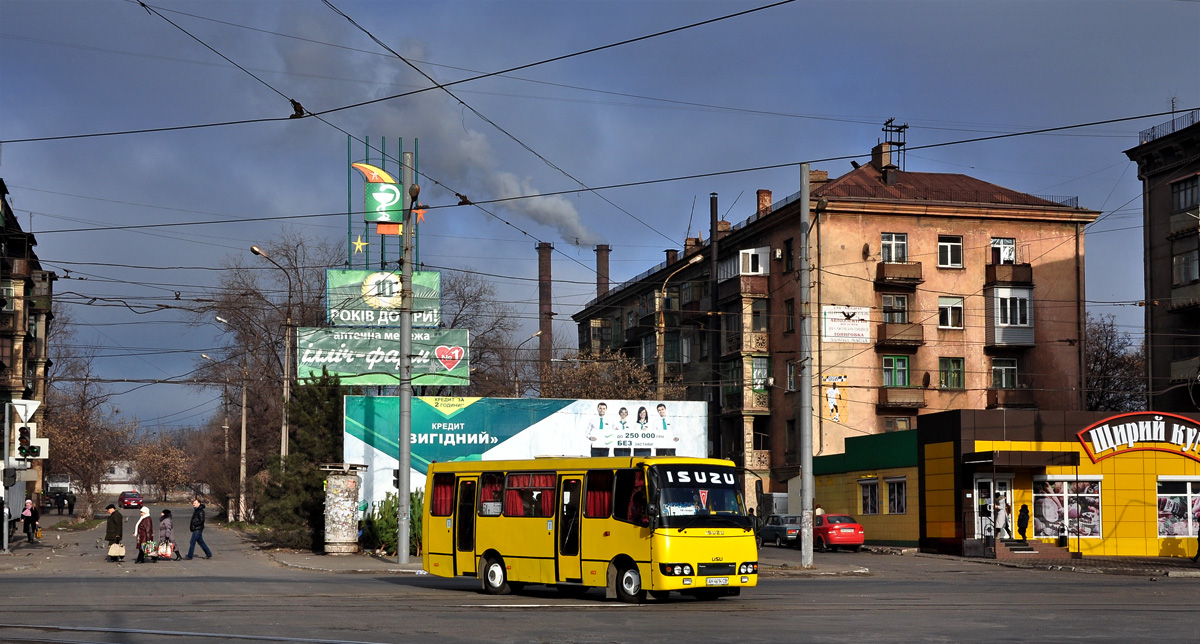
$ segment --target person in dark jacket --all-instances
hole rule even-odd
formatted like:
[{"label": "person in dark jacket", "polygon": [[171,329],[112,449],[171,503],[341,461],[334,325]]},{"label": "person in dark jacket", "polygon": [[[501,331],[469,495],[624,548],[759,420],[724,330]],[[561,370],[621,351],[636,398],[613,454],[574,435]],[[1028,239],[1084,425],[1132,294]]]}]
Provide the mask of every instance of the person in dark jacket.
[{"label": "person in dark jacket", "polygon": [[1017,521],[1018,533],[1023,541],[1027,539],[1027,531],[1030,519],[1029,505],[1023,504],[1020,509]]},{"label": "person in dark jacket", "polygon": [[35,535],[37,530],[40,526],[40,514],[32,500],[26,500],[24,508],[21,514],[23,522],[23,529],[27,536],[29,544],[36,542]]},{"label": "person in dark jacket", "polygon": [[[109,516],[106,526],[105,540],[109,545],[121,543],[123,534],[123,517],[113,504],[109,504],[106,508]],[[117,561],[116,557],[108,557],[108,561]]]},{"label": "person in dark jacket", "polygon": [[203,532],[205,520],[205,505],[197,498],[195,498],[192,503],[194,509],[189,526],[191,533],[191,540],[188,555],[184,558],[188,560],[193,559],[195,548],[198,542],[204,552],[206,560],[212,557],[212,552],[203,540]]}]

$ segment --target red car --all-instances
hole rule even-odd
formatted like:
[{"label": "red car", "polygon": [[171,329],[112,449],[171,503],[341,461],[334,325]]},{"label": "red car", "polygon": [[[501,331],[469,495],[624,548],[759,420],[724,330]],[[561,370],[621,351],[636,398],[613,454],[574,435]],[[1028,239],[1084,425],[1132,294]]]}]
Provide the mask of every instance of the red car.
[{"label": "red car", "polygon": [[141,508],[143,505],[143,497],[138,491],[126,491],[119,494],[118,505],[122,508]]},{"label": "red car", "polygon": [[855,552],[859,551],[864,542],[864,529],[852,516],[835,514],[824,514],[814,516],[814,550],[821,551],[842,547],[849,548]]}]

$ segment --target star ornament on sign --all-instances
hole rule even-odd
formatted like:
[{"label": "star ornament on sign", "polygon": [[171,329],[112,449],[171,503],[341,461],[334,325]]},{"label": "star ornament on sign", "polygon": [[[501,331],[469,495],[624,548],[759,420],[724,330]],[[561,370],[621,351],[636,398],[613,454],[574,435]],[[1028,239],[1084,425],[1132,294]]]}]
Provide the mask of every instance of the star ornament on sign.
[{"label": "star ornament on sign", "polygon": [[354,253],[357,254],[362,253],[369,244],[369,242],[364,242],[360,234],[353,243],[354,249]]}]

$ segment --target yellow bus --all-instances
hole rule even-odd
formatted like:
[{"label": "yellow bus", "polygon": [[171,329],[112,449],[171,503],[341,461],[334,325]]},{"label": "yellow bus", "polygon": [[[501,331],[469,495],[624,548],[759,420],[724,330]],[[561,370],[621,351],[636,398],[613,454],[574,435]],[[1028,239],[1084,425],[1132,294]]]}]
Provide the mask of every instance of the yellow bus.
[{"label": "yellow bus", "polygon": [[639,604],[648,595],[663,601],[672,590],[704,599],[738,595],[741,588],[757,585],[757,553],[752,520],[747,516],[734,464],[727,460],[670,457],[543,458],[528,460],[431,463],[427,475],[422,527],[424,570],[439,577],[478,577],[485,592],[504,595],[528,584],[552,584],[566,594],[581,593],[592,587],[606,587],[606,597]]}]

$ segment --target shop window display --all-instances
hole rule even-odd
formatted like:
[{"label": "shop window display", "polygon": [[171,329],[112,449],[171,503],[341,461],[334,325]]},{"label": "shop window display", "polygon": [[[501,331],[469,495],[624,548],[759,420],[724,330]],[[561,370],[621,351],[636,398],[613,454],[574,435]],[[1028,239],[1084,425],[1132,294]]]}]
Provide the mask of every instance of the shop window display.
[{"label": "shop window display", "polygon": [[1200,481],[1166,481],[1158,483],[1157,505],[1158,509],[1158,537],[1170,537],[1197,536],[1200,532]]},{"label": "shop window display", "polygon": [[1069,536],[1100,538],[1102,534],[1102,526],[1100,500],[1101,481],[1035,481],[1033,498],[1034,504],[1033,510],[1034,538]]}]

